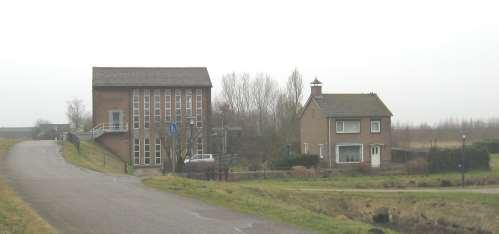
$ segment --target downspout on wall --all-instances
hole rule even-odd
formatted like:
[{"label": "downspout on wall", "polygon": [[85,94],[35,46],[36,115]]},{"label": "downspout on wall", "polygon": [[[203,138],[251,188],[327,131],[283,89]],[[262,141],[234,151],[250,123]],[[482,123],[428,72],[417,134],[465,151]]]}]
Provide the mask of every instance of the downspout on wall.
[{"label": "downspout on wall", "polygon": [[331,118],[328,118],[328,144],[329,150],[328,148],[329,158],[329,168],[332,168],[332,162],[331,147],[332,149],[331,144],[332,140],[331,139]]}]

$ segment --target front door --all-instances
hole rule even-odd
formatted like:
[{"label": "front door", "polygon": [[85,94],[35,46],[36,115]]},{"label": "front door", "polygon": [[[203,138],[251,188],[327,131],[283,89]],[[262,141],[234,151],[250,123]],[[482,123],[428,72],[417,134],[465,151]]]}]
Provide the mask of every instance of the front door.
[{"label": "front door", "polygon": [[371,146],[371,161],[372,167],[380,167],[380,155],[381,147],[378,145],[375,145]]},{"label": "front door", "polygon": [[112,113],[111,120],[111,124],[113,129],[120,129],[121,121],[121,112],[117,111],[113,111]]}]

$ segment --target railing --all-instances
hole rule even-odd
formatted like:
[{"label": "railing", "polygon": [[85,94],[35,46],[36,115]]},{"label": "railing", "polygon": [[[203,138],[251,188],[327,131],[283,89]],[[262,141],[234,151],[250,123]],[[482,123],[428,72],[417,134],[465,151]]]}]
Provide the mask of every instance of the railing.
[{"label": "railing", "polygon": [[127,132],[128,130],[128,123],[101,123],[97,125],[91,130],[92,137],[93,139],[97,138],[106,133],[116,133]]}]

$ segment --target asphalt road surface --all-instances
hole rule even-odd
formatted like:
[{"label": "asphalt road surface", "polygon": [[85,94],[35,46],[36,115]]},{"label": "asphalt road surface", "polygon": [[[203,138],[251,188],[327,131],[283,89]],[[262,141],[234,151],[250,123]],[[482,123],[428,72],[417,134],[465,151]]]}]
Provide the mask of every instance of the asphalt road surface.
[{"label": "asphalt road surface", "polygon": [[208,205],[196,200],[186,198],[145,187],[138,178],[131,176],[117,176],[100,173],[74,166],[64,161],[59,152],[58,146],[52,141],[28,141],[16,144],[0,163],[0,173],[21,197],[31,205],[38,213],[61,233],[135,233],[139,234],[160,233],[212,233],[216,234],[235,233],[306,233],[293,227],[242,214],[222,208]]}]

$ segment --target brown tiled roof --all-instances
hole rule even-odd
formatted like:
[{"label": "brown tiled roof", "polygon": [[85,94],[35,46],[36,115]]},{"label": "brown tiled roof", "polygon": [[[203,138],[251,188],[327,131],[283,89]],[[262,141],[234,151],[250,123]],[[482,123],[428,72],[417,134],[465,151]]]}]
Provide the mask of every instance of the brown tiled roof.
[{"label": "brown tiled roof", "polygon": [[93,87],[105,87],[128,86],[133,87],[156,86],[187,87],[210,87],[212,86],[208,72],[206,67],[93,67]]},{"label": "brown tiled roof", "polygon": [[318,103],[319,107],[324,114],[329,117],[383,117],[392,116],[391,112],[376,94],[322,94],[322,96],[314,97],[315,101]]}]

